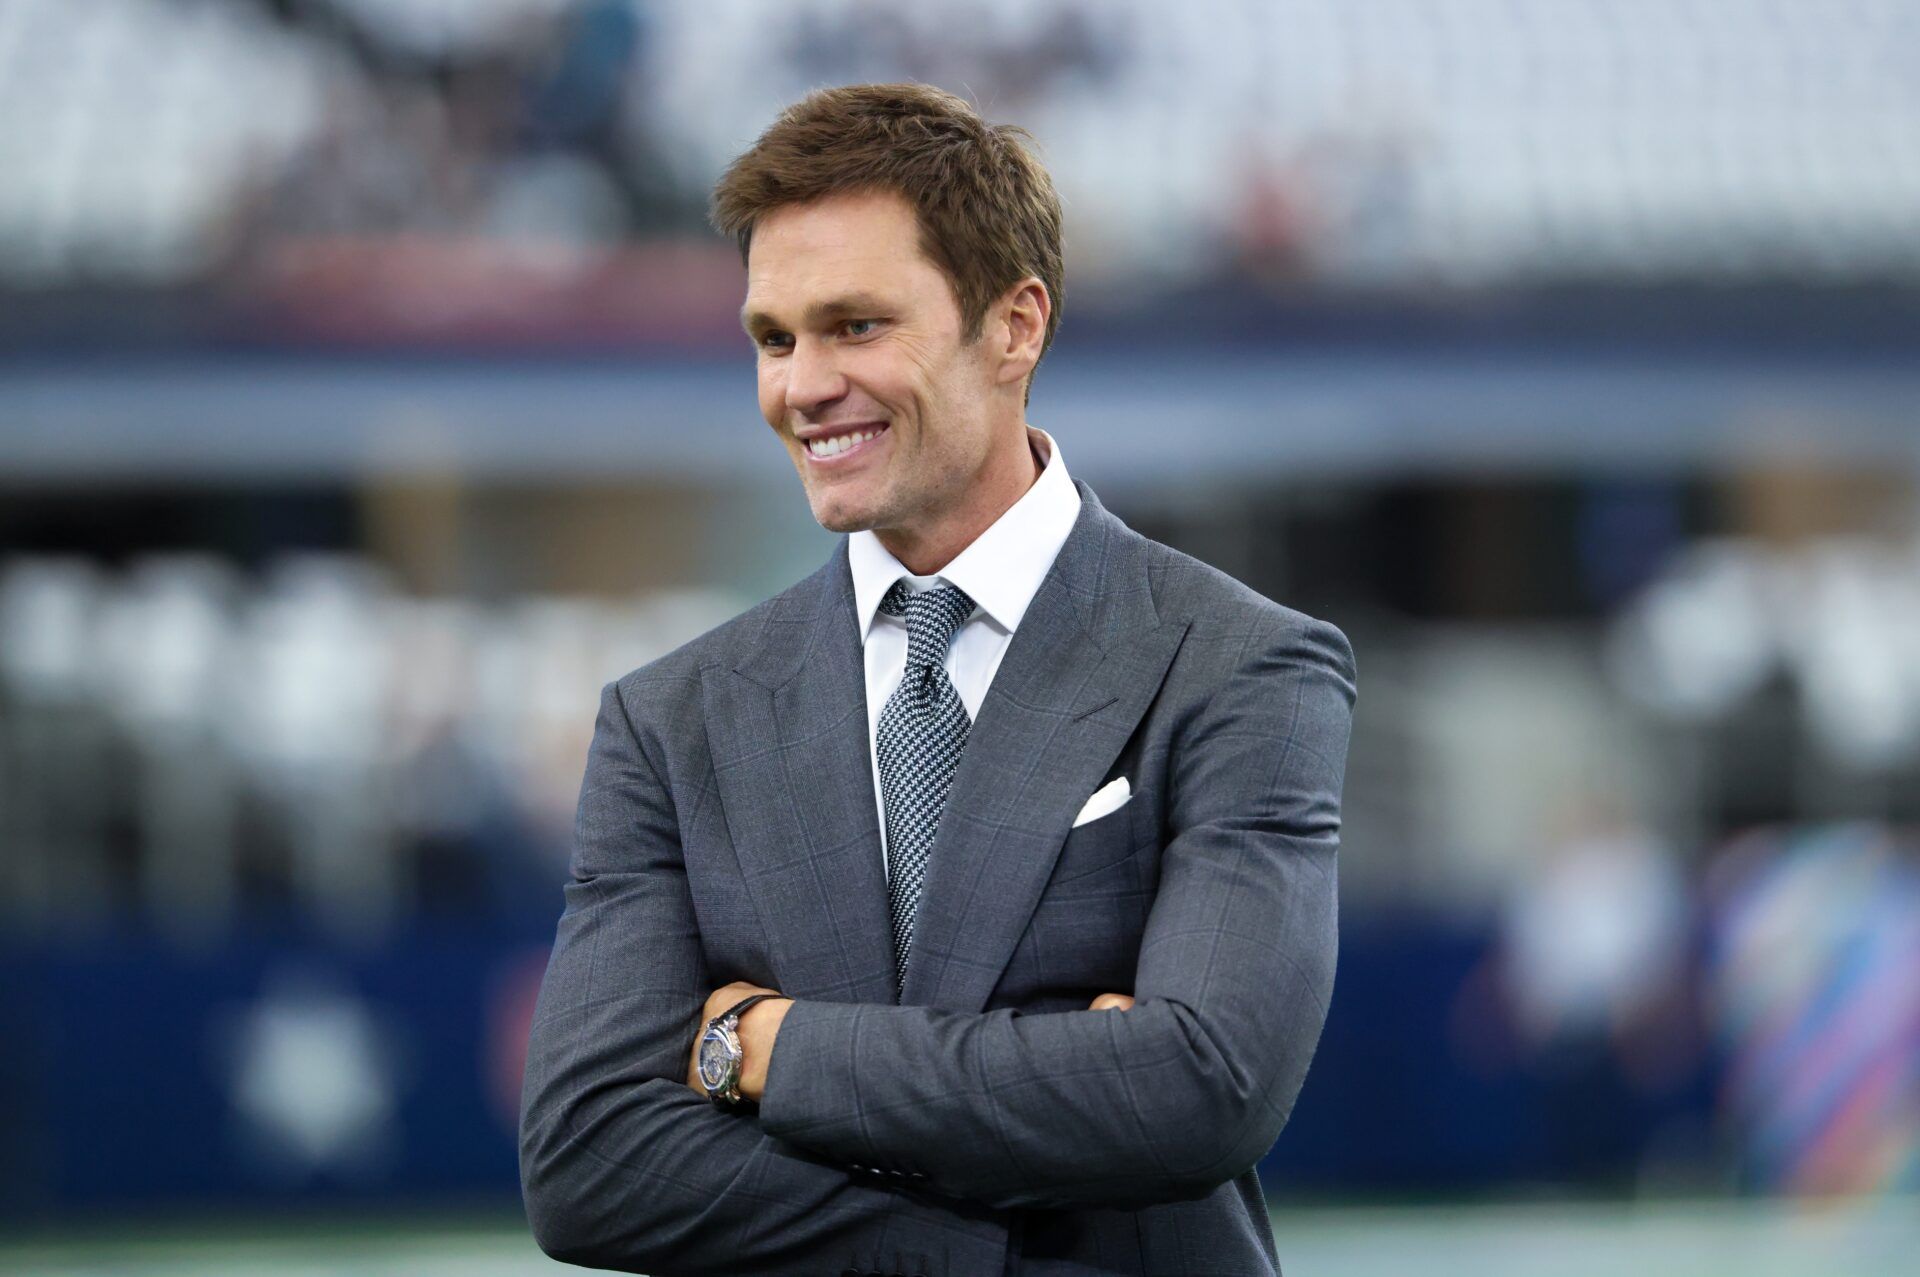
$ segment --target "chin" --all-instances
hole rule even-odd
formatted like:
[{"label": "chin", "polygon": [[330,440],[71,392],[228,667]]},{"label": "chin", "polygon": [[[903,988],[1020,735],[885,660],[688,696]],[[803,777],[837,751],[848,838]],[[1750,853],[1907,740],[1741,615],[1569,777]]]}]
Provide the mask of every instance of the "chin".
[{"label": "chin", "polygon": [[816,520],[824,529],[837,533],[848,533],[867,530],[875,526],[875,521],[868,514],[839,502],[831,502],[824,505],[814,501],[813,513]]},{"label": "chin", "polygon": [[816,515],[816,520],[824,530],[836,533],[849,533],[867,530],[873,525],[864,520],[844,516],[830,515],[823,517]]}]

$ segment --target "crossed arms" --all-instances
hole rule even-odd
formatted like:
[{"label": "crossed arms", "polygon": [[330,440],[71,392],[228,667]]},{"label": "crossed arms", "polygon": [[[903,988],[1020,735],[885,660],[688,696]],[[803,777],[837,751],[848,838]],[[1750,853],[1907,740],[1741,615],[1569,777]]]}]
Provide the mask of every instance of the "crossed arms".
[{"label": "crossed arms", "polygon": [[[696,1023],[707,1024],[751,995],[768,994],[768,1000],[755,1003],[736,1018],[736,1034],[742,1050],[738,1091],[742,1098],[758,1103],[764,1091],[767,1060],[777,1040],[779,1024],[794,1001],[777,991],[742,981],[731,982],[708,996]],[[1135,1003],[1130,995],[1104,992],[1091,1001],[1090,1009],[1124,1010]],[[700,1040],[697,1035],[688,1060],[687,1084],[703,1094],[707,1093],[699,1074]]]},{"label": "crossed arms", "polygon": [[[534,1018],[521,1120],[521,1180],[536,1240],[557,1259],[639,1271],[732,1272],[800,1263],[826,1249],[875,1254],[940,1238],[963,1272],[965,1256],[993,1257],[1008,1208],[1132,1207],[1202,1196],[1256,1164],[1287,1120],[1321,1030],[1333,981],[1339,803],[1355,692],[1352,650],[1336,627],[1312,619],[1251,643],[1233,671],[1172,745],[1168,841],[1139,955],[1132,1009],[1047,1014],[802,1001],[787,1006],[757,1115],[721,1111],[685,1084],[688,1054],[712,982],[704,965],[672,800],[615,682],[604,689],[581,796],[566,904]],[[920,1172],[914,1188],[872,1183],[848,1175],[850,1163]]]}]

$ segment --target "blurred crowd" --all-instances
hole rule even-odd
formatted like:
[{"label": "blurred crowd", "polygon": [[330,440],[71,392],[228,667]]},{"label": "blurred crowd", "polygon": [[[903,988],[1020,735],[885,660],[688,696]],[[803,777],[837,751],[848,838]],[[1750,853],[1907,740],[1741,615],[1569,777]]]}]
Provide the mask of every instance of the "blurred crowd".
[{"label": "blurred crowd", "polygon": [[[1074,275],[1097,297],[1117,286],[1470,287],[1579,281],[1862,281],[1920,277],[1911,223],[1920,205],[1920,160],[1911,144],[1920,114],[1895,49],[1916,35],[1912,6],[1855,0],[1822,5],[1605,4],[1590,0],[1341,3],[1337,0],[1210,0],[1173,9],[1139,0],[980,3],[958,24],[943,11],[862,0],[816,0],[773,10],[736,0],[692,7],[628,0],[0,0],[0,151],[14,157],[0,180],[0,285],[181,285],[223,275],[244,292],[269,286],[287,248],[313,240],[466,244],[599,262],[621,244],[663,237],[703,243],[703,194],[724,161],[795,94],[816,83],[913,76],[966,89],[996,118],[1018,118],[1037,133],[1067,201]],[[376,284],[337,256],[331,268],[351,287]]]},{"label": "blurred crowd", "polygon": [[721,592],[660,593],[626,602],[519,595],[496,604],[409,596],[364,558],[314,555],[284,557],[255,580],[214,556],[153,555],[114,573],[77,558],[0,559],[0,868],[0,907],[14,936],[82,935],[131,923],[193,946],[225,941],[250,914],[287,912],[348,943],[377,942],[417,914],[501,915],[549,901],[562,880],[579,780],[601,686],[738,611],[741,602]]}]

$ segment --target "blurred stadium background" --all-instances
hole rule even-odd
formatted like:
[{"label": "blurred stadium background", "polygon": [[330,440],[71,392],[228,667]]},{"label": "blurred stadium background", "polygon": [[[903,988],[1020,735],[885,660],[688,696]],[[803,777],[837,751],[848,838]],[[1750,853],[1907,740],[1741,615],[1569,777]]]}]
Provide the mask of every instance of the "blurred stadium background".
[{"label": "blurred stadium background", "polygon": [[819,83],[917,77],[1034,131],[1067,201],[1068,296],[1029,414],[1122,518],[1349,633],[1362,674],[1345,800],[1339,992],[1301,1104],[1262,1171],[1290,1274],[1893,1274],[1920,1263],[1920,5],[1910,0],[1031,0],[928,6],[821,0],[0,0],[0,1269],[53,1272],[517,1273],[551,1270],[520,1222],[513,1131],[527,1015],[560,907],[568,835],[599,685],[798,579],[832,550],[755,408],[737,257],[701,221],[710,182],[783,104]]}]

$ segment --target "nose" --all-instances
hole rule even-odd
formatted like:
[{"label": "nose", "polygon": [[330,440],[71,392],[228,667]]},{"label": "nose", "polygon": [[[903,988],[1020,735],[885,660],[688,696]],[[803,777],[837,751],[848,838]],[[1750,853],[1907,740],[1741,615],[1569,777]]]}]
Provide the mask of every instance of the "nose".
[{"label": "nose", "polygon": [[795,339],[793,348],[787,357],[785,396],[787,409],[801,416],[810,416],[846,394],[846,379],[838,368],[834,353],[829,345],[803,335]]}]

